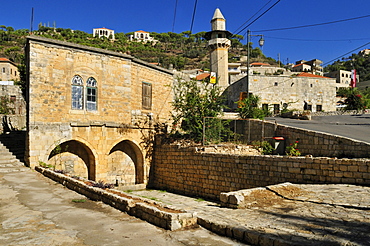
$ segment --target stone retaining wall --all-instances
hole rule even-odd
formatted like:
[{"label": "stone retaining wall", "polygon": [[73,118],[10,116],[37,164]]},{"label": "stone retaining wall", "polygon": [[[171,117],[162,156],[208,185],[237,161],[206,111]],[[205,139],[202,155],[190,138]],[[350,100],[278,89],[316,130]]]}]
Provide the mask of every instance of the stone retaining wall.
[{"label": "stone retaining wall", "polygon": [[352,139],[320,132],[312,131],[304,129],[286,126],[267,121],[255,120],[244,121],[241,120],[236,123],[240,125],[244,123],[244,127],[237,126],[238,132],[236,133],[243,135],[245,139],[250,139],[250,141],[259,140],[265,140],[270,142],[274,146],[272,136],[281,136],[285,138],[285,144],[286,146],[298,140],[298,148],[302,155],[310,155],[320,157],[320,156],[341,158],[345,157],[352,158],[370,158],[370,144]]},{"label": "stone retaining wall", "polygon": [[26,128],[26,116],[24,115],[6,115],[0,114],[0,134],[11,131],[18,130],[22,130]]},{"label": "stone retaining wall", "polygon": [[106,190],[90,186],[81,181],[53,171],[40,167],[36,166],[35,169],[47,177],[62,184],[68,188],[77,192],[93,200],[101,201],[111,206],[129,214],[144,220],[150,223],[168,230],[175,230],[183,228],[191,227],[197,224],[197,219],[193,214],[178,210],[147,199],[127,194],[117,190]]},{"label": "stone retaining wall", "polygon": [[311,183],[325,183],[370,185],[370,159],[341,159],[326,157],[294,157],[273,155],[269,156],[253,156],[229,154],[209,153],[205,153],[194,147],[181,147],[178,145],[157,145],[155,149],[154,162],[152,165],[149,185],[154,188],[166,190],[190,196],[201,197],[219,201],[221,193],[287,182],[304,184]]}]

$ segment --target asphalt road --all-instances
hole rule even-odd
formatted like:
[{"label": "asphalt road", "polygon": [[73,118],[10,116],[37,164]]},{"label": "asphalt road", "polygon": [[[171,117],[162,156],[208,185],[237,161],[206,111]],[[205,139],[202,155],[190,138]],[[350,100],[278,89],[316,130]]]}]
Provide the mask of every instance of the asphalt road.
[{"label": "asphalt road", "polygon": [[365,142],[370,144],[370,114],[359,114],[357,115],[349,115],[327,116],[313,116],[311,120],[302,120],[285,118],[275,117],[269,117],[264,120],[271,121],[275,121],[279,124],[296,127],[304,129],[327,133],[345,137]]}]

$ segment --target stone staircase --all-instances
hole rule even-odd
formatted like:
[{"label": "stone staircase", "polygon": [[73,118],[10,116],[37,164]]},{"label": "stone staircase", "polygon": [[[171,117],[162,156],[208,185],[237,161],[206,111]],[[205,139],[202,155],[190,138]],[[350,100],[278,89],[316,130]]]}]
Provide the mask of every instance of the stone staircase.
[{"label": "stone staircase", "polygon": [[7,172],[23,171],[27,169],[24,164],[25,142],[25,132],[9,132],[11,133],[1,134],[0,137],[0,173]]}]

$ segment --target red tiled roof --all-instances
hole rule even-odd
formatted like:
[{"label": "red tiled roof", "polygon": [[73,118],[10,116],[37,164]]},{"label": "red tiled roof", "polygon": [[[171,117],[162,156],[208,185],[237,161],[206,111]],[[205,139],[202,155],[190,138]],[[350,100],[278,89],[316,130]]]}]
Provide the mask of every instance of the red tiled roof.
[{"label": "red tiled roof", "polygon": [[302,66],[304,64],[302,63],[292,66],[295,67]]},{"label": "red tiled roof", "polygon": [[271,65],[267,63],[255,62],[250,64],[252,66],[269,66]]},{"label": "red tiled roof", "polygon": [[102,29],[107,30],[111,30],[113,29],[109,29],[104,27],[102,28],[94,28],[96,29],[100,29],[98,30]]},{"label": "red tiled roof", "polygon": [[323,78],[328,78],[330,77],[326,77],[319,75],[312,74],[310,73],[302,72],[298,75],[296,76],[299,77],[308,77]]},{"label": "red tiled roof", "polygon": [[10,62],[10,60],[6,58],[1,58],[0,56],[0,61],[6,61]]},{"label": "red tiled roof", "polygon": [[140,30],[135,32],[144,33],[150,33],[142,30]]},{"label": "red tiled roof", "polygon": [[203,73],[198,75],[197,74],[196,79],[197,81],[202,80],[210,76],[210,73]]}]

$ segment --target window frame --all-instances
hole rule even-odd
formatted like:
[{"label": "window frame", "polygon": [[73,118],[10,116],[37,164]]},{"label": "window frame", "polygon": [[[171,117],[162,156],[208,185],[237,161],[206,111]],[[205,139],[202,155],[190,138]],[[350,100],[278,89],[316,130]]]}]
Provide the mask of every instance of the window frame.
[{"label": "window frame", "polygon": [[147,110],[151,110],[152,108],[152,84],[147,82],[142,82],[142,108]]},{"label": "window frame", "polygon": [[71,108],[74,110],[83,110],[84,108],[84,85],[82,77],[78,75],[76,75],[72,78],[71,89]]},{"label": "window frame", "polygon": [[[91,77],[90,76],[86,82],[86,99],[85,97],[86,103],[86,110],[89,111],[97,111],[97,101],[98,97],[97,88],[97,82],[95,78]],[[88,92],[90,91],[91,93]],[[90,101],[89,99],[90,96]]]}]

